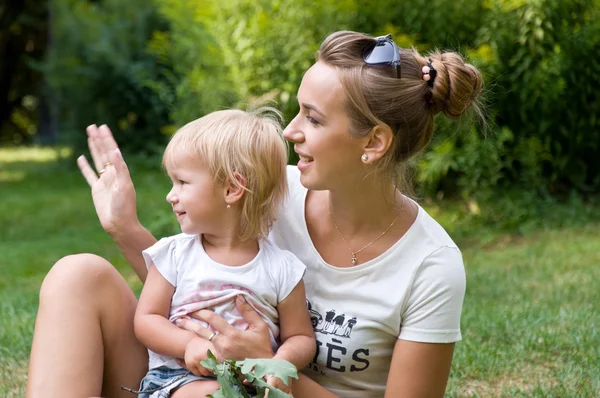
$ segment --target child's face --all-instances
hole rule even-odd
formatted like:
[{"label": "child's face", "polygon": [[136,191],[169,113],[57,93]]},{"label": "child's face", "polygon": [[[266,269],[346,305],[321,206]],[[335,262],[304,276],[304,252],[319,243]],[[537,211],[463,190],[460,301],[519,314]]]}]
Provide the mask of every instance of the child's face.
[{"label": "child's face", "polygon": [[191,159],[187,156],[181,156],[177,161],[167,167],[168,174],[174,185],[165,199],[171,204],[184,233],[193,234],[216,234],[223,226],[223,212],[227,209],[224,195],[225,190],[223,185],[215,182],[209,170],[196,160]]}]

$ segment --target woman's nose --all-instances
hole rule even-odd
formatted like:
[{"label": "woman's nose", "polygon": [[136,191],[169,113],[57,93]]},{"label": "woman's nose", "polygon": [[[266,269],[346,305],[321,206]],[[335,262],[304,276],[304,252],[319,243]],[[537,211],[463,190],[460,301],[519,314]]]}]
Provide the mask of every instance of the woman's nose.
[{"label": "woman's nose", "polygon": [[283,137],[287,140],[295,143],[304,142],[304,136],[302,132],[298,127],[298,119],[301,115],[297,115],[288,125],[283,132]]}]

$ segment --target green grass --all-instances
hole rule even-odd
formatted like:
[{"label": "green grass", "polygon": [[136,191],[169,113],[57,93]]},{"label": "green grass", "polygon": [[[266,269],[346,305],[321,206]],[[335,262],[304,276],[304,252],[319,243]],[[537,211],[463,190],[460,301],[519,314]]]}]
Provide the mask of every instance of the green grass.
[{"label": "green grass", "polygon": [[[517,234],[496,231],[492,225],[482,223],[462,212],[455,203],[429,204],[425,207],[456,237],[463,251],[467,272],[468,284],[462,319],[463,341],[457,345],[448,392],[451,397],[487,397],[491,396],[524,397],[600,397],[600,315],[596,308],[600,300],[600,291],[596,281],[600,280],[600,223],[594,219],[569,223],[533,223],[534,227]],[[0,150],[0,310],[0,397],[24,397],[29,353],[40,285],[51,265],[62,256],[76,252],[91,252],[104,256],[116,265],[134,289],[139,290],[140,284],[98,222],[91,202],[87,185],[72,162],[61,159],[67,152],[58,155],[52,150],[29,149]],[[169,182],[160,171],[132,170],[132,175],[138,189],[138,207],[142,221],[160,235],[171,227],[167,221],[170,210],[164,199]],[[600,208],[557,206],[553,214],[592,213],[600,214]]]},{"label": "green grass", "polygon": [[453,396],[598,396],[600,392],[600,369],[598,365],[600,334],[598,329],[600,318],[596,309],[600,296],[596,283],[600,275],[600,254],[599,248],[600,225],[592,224],[584,227],[538,232],[517,240],[499,243],[487,248],[469,248],[464,252],[468,275],[468,293],[465,301],[462,321],[464,341],[457,346],[450,391]]}]

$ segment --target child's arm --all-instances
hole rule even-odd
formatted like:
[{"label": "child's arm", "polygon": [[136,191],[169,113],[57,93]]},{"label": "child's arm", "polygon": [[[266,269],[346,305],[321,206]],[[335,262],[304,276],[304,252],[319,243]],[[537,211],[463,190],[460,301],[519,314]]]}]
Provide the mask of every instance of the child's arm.
[{"label": "child's arm", "polygon": [[186,330],[181,329],[174,325],[168,320],[171,301],[175,289],[160,273],[152,263],[149,271],[141,295],[134,318],[134,328],[137,339],[148,348],[157,353],[183,359],[186,346],[196,335]]},{"label": "child's arm", "polygon": [[314,356],[316,352],[316,342],[311,320],[306,303],[305,289],[302,279],[288,296],[279,304],[277,308],[279,315],[281,345],[273,359],[283,359],[288,361],[295,365],[299,370],[307,366]]}]

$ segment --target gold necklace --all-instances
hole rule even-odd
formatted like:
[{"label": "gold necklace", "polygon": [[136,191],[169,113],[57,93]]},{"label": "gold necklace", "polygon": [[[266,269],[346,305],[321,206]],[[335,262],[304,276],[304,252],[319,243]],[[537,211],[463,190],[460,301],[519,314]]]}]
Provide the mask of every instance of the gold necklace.
[{"label": "gold necklace", "polygon": [[404,198],[403,196],[402,205],[395,218],[389,226],[375,239],[357,251],[353,251],[339,229],[331,213],[328,204],[328,212],[333,223],[338,233],[344,242],[351,254],[352,255],[351,260],[352,265],[356,265],[358,262],[356,255],[363,251],[384,236],[393,226],[398,219],[404,207]]}]

